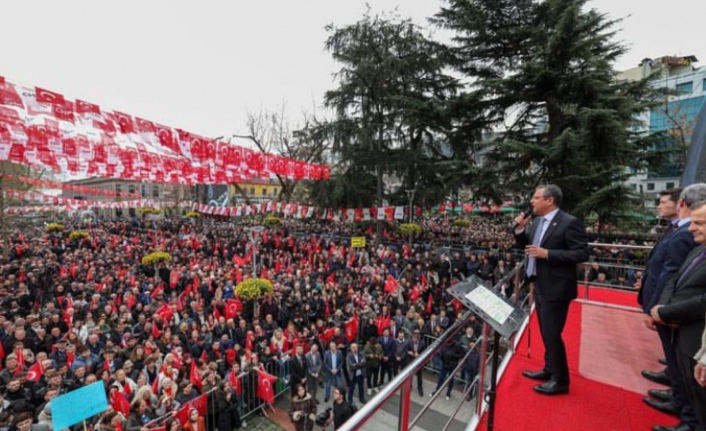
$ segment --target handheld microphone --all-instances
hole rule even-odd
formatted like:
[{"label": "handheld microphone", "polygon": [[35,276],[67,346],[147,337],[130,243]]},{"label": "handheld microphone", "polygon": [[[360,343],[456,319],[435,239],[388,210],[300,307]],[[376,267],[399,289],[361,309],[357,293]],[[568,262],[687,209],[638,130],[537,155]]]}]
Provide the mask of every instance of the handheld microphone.
[{"label": "handheld microphone", "polygon": [[[532,217],[533,213],[533,209],[532,209],[531,205],[528,205],[525,210],[521,212],[521,216],[522,215],[524,220],[527,220]],[[519,224],[515,224],[513,228],[513,230],[517,230],[519,226]]]}]

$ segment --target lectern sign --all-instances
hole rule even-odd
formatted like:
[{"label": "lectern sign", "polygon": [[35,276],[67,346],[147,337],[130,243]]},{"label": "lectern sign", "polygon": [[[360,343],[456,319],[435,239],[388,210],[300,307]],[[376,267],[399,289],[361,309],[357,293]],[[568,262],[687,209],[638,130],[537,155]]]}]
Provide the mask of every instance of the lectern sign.
[{"label": "lectern sign", "polygon": [[514,308],[484,286],[480,285],[464,296],[470,301],[475,304],[480,308],[491,318],[503,326],[514,310]]},{"label": "lectern sign", "polygon": [[472,311],[480,318],[485,321],[496,331],[504,336],[509,337],[519,329],[526,315],[522,309],[512,304],[508,299],[485,287],[482,281],[476,277],[472,276],[461,282],[454,285],[448,289],[449,294],[461,302],[465,306]]}]

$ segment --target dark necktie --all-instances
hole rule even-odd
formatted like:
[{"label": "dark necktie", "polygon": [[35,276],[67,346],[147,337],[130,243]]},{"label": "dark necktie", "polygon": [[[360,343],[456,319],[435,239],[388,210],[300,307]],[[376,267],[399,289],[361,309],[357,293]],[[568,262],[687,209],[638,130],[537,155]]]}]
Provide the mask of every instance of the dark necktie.
[{"label": "dark necktie", "polygon": [[[543,232],[543,228],[545,221],[544,217],[540,217],[537,223],[537,226],[535,230],[534,235],[532,239],[532,245],[539,246],[541,242]],[[527,262],[526,273],[526,277],[531,277],[536,275],[536,258],[530,257]]]},{"label": "dark necktie", "polygon": [[677,286],[683,281],[687,278],[687,276],[691,274],[698,264],[706,258],[706,248],[704,248],[690,263],[687,267],[681,274],[674,285]]},{"label": "dark necktie", "polygon": [[666,236],[677,229],[678,227],[678,223],[669,223],[669,224],[666,228],[663,234],[663,236]]}]

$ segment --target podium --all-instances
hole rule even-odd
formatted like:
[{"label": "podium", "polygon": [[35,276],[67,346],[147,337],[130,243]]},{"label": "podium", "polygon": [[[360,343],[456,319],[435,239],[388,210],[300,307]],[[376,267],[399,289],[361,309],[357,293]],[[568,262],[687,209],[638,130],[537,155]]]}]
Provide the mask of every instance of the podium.
[{"label": "podium", "polygon": [[472,276],[446,290],[449,294],[459,301],[467,308],[491,327],[494,333],[494,347],[492,357],[491,384],[486,399],[488,403],[488,415],[487,430],[492,431],[494,427],[494,418],[497,389],[497,371],[499,363],[499,348],[501,335],[509,338],[519,330],[526,316],[525,311],[513,304],[508,300],[492,290],[486,287],[478,277]]}]

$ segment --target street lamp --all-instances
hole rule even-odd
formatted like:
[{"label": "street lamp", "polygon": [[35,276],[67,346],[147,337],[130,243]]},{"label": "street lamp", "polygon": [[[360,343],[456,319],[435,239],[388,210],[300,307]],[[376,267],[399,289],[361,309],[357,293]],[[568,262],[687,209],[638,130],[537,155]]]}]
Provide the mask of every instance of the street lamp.
[{"label": "street lamp", "polygon": [[[414,195],[416,190],[414,189],[409,189],[404,191],[407,195],[409,199],[409,223],[412,223],[413,211],[413,205]],[[412,246],[412,235],[409,235],[409,248],[411,254]]]},{"label": "street lamp", "polygon": [[248,231],[250,240],[252,245],[252,277],[253,279],[257,278],[256,267],[256,260],[257,256],[256,251],[257,240],[257,236],[264,228],[261,226],[251,227]]},{"label": "street lamp", "polygon": [[405,190],[405,192],[409,200],[409,223],[412,223],[413,209],[413,203],[414,197],[416,190],[414,189],[408,189],[410,190]]}]

